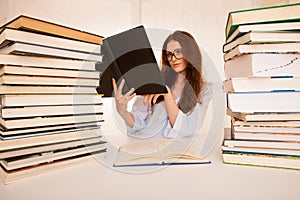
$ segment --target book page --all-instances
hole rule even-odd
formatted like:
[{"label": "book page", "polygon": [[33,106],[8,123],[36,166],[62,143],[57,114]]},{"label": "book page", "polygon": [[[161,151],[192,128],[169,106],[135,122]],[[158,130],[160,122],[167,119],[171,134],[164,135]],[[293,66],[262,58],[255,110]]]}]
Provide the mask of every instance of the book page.
[{"label": "book page", "polygon": [[153,165],[158,165],[162,163],[162,160],[159,152],[155,142],[149,141],[140,141],[126,145],[124,145],[120,147],[115,161],[114,166],[134,166]]},{"label": "book page", "polygon": [[199,157],[200,151],[200,149],[198,149],[190,143],[186,143],[182,141],[168,139],[166,140],[160,140],[158,144],[160,152],[161,152],[163,158],[163,162],[166,164],[188,164],[205,163],[209,163],[210,161],[204,158]]}]

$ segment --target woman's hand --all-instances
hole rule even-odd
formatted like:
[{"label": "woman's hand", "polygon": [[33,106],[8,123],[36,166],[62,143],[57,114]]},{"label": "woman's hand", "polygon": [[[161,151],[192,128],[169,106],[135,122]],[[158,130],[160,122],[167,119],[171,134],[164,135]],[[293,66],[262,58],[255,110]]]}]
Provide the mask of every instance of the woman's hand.
[{"label": "woman's hand", "polygon": [[134,88],[131,88],[126,94],[122,95],[122,90],[124,86],[125,82],[125,80],[123,79],[120,84],[118,89],[115,79],[112,79],[112,81],[114,92],[114,96],[116,103],[117,110],[120,115],[124,114],[127,110],[127,105],[130,100],[135,97]]},{"label": "woman's hand", "polygon": [[118,89],[115,79],[112,79],[112,81],[114,92],[114,96],[116,104],[116,107],[117,111],[121,117],[125,120],[125,123],[132,127],[133,127],[135,120],[133,115],[127,111],[127,105],[130,100],[136,96],[136,94],[132,92],[134,92],[134,88],[131,88],[126,94],[122,95],[122,90],[124,86],[125,82],[125,80],[123,79],[120,84]]},{"label": "woman's hand", "polygon": [[153,94],[143,95],[144,97],[143,103],[146,107],[147,104],[150,106],[154,105],[159,97],[159,96],[163,96],[164,98],[167,97],[176,99],[175,98],[175,97],[169,88],[169,87],[166,86],[168,93],[164,94]]},{"label": "woman's hand", "polygon": [[149,107],[150,106],[154,105],[156,102],[159,96],[163,95],[161,94],[149,94],[147,95],[143,95],[144,98],[143,103],[146,107],[148,103]]},{"label": "woman's hand", "polygon": [[164,97],[164,101],[166,105],[166,109],[168,114],[169,120],[170,123],[172,127],[174,126],[176,119],[178,115],[179,110],[178,106],[175,101],[176,97],[171,90],[170,90],[168,86],[167,89],[168,93],[164,94],[154,94],[144,95],[144,99],[143,103],[146,107],[147,103],[150,106],[155,104],[158,98],[158,97],[162,95]]}]

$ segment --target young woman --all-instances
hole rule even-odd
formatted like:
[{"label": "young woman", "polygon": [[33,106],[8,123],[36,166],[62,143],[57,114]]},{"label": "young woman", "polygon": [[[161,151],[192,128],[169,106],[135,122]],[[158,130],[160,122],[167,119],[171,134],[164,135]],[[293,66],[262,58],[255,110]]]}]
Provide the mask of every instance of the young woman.
[{"label": "young woman", "polygon": [[117,111],[124,120],[126,124],[128,134],[141,137],[151,137],[157,135],[168,138],[183,137],[190,136],[196,133],[202,125],[211,96],[211,91],[205,82],[202,73],[202,61],[200,49],[191,34],[183,31],[176,31],[168,37],[163,44],[162,57],[162,68],[161,72],[165,80],[168,90],[168,94],[157,94],[153,95],[137,96],[132,108],[131,112],[127,112],[127,105],[130,100],[136,96],[133,88],[125,94],[120,93],[125,83],[123,79],[118,88],[113,78],[113,85]]}]

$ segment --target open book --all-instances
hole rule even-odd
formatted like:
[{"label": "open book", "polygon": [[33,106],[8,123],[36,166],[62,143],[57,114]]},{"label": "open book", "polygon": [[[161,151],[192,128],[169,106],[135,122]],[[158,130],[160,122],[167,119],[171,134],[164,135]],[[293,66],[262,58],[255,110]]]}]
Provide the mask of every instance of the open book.
[{"label": "open book", "polygon": [[100,86],[98,89],[98,93],[102,94],[107,97],[113,96],[112,77],[118,82],[125,78],[125,85],[122,92],[125,93],[132,88],[135,88],[135,93],[139,95],[146,94],[150,94],[167,93],[164,81],[160,73],[159,67],[156,60],[152,49],[145,30],[143,26],[139,26],[104,39],[103,42],[103,50],[104,58],[103,63],[98,65],[98,70],[101,71]]},{"label": "open book", "polygon": [[140,141],[130,144],[121,146],[118,151],[115,161],[113,165],[115,167],[143,166],[162,165],[170,165],[193,164],[208,164],[212,163],[208,159],[199,157],[199,153],[196,147],[179,141],[164,139],[157,141],[145,141],[147,140]]}]

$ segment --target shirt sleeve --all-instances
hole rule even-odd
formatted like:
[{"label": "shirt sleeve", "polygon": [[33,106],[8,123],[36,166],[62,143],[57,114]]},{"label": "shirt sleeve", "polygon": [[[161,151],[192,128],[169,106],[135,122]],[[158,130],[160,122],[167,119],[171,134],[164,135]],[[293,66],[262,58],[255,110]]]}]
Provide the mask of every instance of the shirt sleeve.
[{"label": "shirt sleeve", "polygon": [[135,122],[133,127],[126,125],[127,129],[127,134],[130,135],[135,135],[136,132],[144,128],[147,122],[148,114],[149,116],[148,106],[144,106],[143,102],[143,98],[139,96],[138,96],[135,101],[133,105],[131,113],[132,113],[135,119]]},{"label": "shirt sleeve", "polygon": [[188,113],[183,113],[180,109],[173,127],[171,127],[170,121],[167,126],[171,128],[172,129],[165,129],[170,131],[164,133],[164,137],[168,138],[172,138],[181,137],[179,138],[190,136],[195,134],[201,127],[205,118],[208,106],[210,102],[212,95],[212,91],[210,87],[209,86],[205,86],[199,96],[202,102],[196,104],[192,111]]}]

